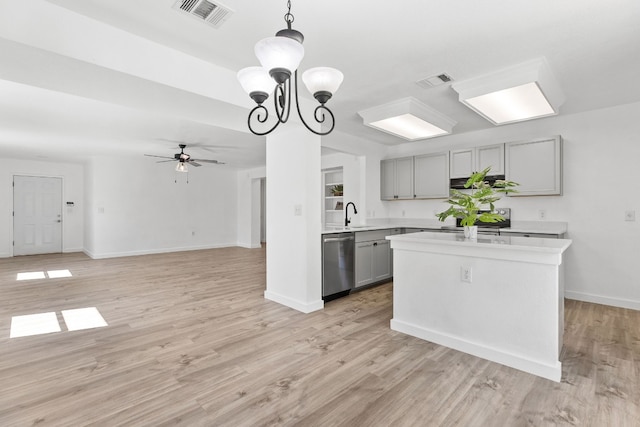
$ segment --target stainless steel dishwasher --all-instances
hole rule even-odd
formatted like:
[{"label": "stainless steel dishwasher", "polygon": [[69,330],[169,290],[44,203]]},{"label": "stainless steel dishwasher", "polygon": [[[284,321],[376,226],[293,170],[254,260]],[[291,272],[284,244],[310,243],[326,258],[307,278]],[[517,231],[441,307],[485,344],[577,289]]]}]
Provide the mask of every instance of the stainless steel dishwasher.
[{"label": "stainless steel dishwasher", "polygon": [[355,285],[355,240],[354,233],[337,233],[323,235],[322,254],[322,285],[323,283],[322,293],[324,301],[329,300],[348,294]]}]

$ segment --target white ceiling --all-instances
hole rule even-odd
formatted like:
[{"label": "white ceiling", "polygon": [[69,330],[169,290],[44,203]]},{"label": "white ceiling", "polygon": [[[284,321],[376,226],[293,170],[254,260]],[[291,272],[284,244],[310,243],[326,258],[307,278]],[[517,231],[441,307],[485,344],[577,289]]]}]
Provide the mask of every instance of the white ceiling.
[{"label": "white ceiling", "polygon": [[[37,157],[78,161],[94,155],[171,155],[179,140],[194,147],[189,152],[195,157],[215,158],[237,168],[264,165],[264,139],[246,132],[246,116],[252,103],[231,78],[239,68],[258,64],[253,54],[254,43],[284,27],[285,0],[222,0],[235,12],[220,29],[214,29],[172,9],[175,0],[32,0],[28,2],[0,0],[0,93],[0,157]],[[547,59],[566,96],[561,115],[640,101],[640,57],[637,53],[640,42],[640,2],[633,0],[585,0],[464,0],[444,2],[413,0],[386,3],[361,0],[326,0],[319,2],[292,0],[293,27],[304,33],[306,55],[300,70],[323,65],[339,68],[346,77],[342,87],[328,104],[337,116],[336,132],[325,138],[336,142],[348,135],[383,145],[401,144],[403,140],[363,126],[358,111],[411,95],[457,121],[453,133],[469,132],[494,126],[460,103],[449,84],[425,90],[414,82],[446,71],[456,82],[543,56]]]}]

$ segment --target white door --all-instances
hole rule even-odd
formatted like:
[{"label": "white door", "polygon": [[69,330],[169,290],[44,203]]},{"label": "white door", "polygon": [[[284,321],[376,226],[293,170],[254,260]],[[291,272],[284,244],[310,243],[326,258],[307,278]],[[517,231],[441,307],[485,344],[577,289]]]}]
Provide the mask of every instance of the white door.
[{"label": "white door", "polygon": [[62,228],[62,179],[49,177],[14,176],[14,255],[25,255],[62,252],[61,232]]}]

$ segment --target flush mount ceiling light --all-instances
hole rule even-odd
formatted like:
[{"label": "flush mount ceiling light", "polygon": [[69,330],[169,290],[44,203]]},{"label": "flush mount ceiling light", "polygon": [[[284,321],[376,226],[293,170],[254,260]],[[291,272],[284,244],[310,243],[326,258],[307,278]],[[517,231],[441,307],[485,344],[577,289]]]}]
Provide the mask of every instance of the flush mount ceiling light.
[{"label": "flush mount ceiling light", "polygon": [[473,110],[494,124],[500,125],[549,116],[558,114],[560,105],[564,102],[565,98],[545,59],[541,58],[501,70],[501,71],[455,83],[451,86],[459,95],[459,100]]},{"label": "flush mount ceiling light", "polygon": [[412,141],[430,138],[450,134],[457,122],[426,105],[414,98],[409,97],[358,112],[362,118],[365,125],[402,138]]},{"label": "flush mount ceiling light", "polygon": [[[304,49],[302,45],[304,38],[303,34],[291,28],[295,17],[291,14],[291,2],[287,1],[288,12],[283,16],[288,27],[277,32],[275,37],[270,37],[259,41],[255,46],[255,53],[262,66],[245,68],[239,71],[237,76],[243,88],[257,104],[251,111],[248,117],[248,126],[251,132],[257,135],[265,135],[271,133],[281,123],[287,123],[291,107],[291,93],[293,85],[297,113],[306,128],[317,135],[326,135],[332,132],[336,123],[333,113],[326,107],[326,103],[338,89],[343,80],[343,74],[334,68],[320,67],[309,69],[303,73],[302,79],[306,87],[320,104],[315,108],[313,116],[316,122],[321,125],[325,122],[326,114],[330,117],[330,129],[324,132],[312,129],[305,121],[301,114],[298,97],[298,88],[297,69],[304,55]],[[266,130],[257,130],[252,126],[265,124],[269,117],[269,112],[263,104],[273,94],[275,114],[277,119],[272,127],[265,125]],[[294,82],[291,82],[292,73]]]}]

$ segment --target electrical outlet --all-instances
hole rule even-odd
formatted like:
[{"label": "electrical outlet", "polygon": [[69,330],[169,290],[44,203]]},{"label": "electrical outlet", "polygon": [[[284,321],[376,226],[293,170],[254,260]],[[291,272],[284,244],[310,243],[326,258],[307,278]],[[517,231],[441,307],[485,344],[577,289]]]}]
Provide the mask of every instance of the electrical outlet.
[{"label": "electrical outlet", "polygon": [[405,210],[402,210],[402,217],[405,217]]},{"label": "electrical outlet", "polygon": [[636,214],[635,210],[628,210],[630,211],[625,211],[625,221],[635,221],[636,219]]},{"label": "electrical outlet", "polygon": [[302,214],[302,205],[298,204],[294,205],[294,215],[297,216],[301,216]]},{"label": "electrical outlet", "polygon": [[538,217],[541,221],[542,220],[546,219],[546,211],[541,209],[541,210],[538,211]]},{"label": "electrical outlet", "polygon": [[192,231],[191,235],[192,233],[192,237],[195,236],[196,232],[194,231]]},{"label": "electrical outlet", "polygon": [[473,282],[472,281],[472,268],[468,266],[461,266],[460,271],[460,277],[461,281],[469,283]]}]

